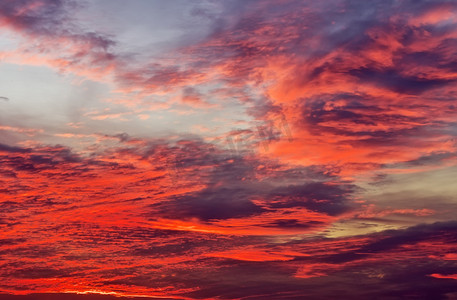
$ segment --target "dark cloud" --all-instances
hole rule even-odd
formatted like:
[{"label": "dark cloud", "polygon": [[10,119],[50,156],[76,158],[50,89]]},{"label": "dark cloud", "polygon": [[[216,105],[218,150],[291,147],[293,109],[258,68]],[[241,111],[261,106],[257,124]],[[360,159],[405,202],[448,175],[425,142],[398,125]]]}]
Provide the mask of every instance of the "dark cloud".
[{"label": "dark cloud", "polygon": [[277,219],[275,221],[265,225],[265,227],[269,227],[290,228],[311,228],[315,226],[324,225],[326,224],[324,222],[312,221],[306,221],[295,219]]},{"label": "dark cloud", "polygon": [[[261,182],[256,179],[257,167],[263,163],[254,159],[249,159],[239,156],[232,159],[230,153],[206,152],[200,152],[201,145],[196,148],[191,147],[196,145],[188,142],[182,150],[173,150],[177,157],[181,172],[192,167],[197,170],[203,165],[213,166],[211,171],[193,173],[203,179],[207,186],[201,191],[180,195],[156,204],[150,205],[154,212],[172,218],[191,218],[195,217],[205,221],[247,217],[286,208],[303,208],[333,216],[350,210],[349,197],[356,187],[347,184],[326,184],[324,180],[328,180],[332,177],[324,174],[320,170],[304,169],[295,175],[293,170],[281,172],[281,176],[274,171],[267,175],[269,179]],[[269,224],[265,226],[292,227],[309,227],[315,223],[302,222],[292,219]],[[302,182],[311,181],[300,185],[278,185],[275,181],[285,182],[290,176],[290,180]],[[253,203],[259,198],[269,199],[262,207]],[[319,177],[323,182],[311,182],[312,177],[316,181]]]},{"label": "dark cloud", "polygon": [[208,153],[202,157],[202,155],[191,155],[196,149],[192,149],[190,144],[184,144],[186,156],[177,156],[181,169],[207,161],[203,164],[214,163],[214,167],[212,171],[204,176],[208,182],[208,187],[198,192],[176,197],[171,201],[152,206],[157,209],[162,213],[169,217],[178,218],[186,218],[196,217],[203,220],[222,219],[245,217],[264,212],[264,210],[251,202],[252,198],[258,191],[255,186],[259,184],[248,181],[254,174],[254,169],[257,162],[251,162],[239,157],[230,161],[230,156],[226,157],[215,154]]},{"label": "dark cloud", "polygon": [[371,255],[382,253],[392,250],[404,245],[413,245],[423,241],[433,242],[435,240],[439,240],[451,244],[457,244],[457,222],[453,221],[439,223],[419,225],[402,230],[395,230],[383,232],[380,237],[373,242],[366,245],[354,251],[334,255],[325,258],[325,262],[338,263],[342,263],[355,260],[360,260]]},{"label": "dark cloud", "polygon": [[[457,154],[453,152],[436,152],[434,153],[430,153],[432,154],[422,156],[416,159],[404,162],[403,165],[408,166],[420,166],[433,165],[437,165],[445,161],[455,158]],[[385,165],[385,167],[393,167],[393,165]]]},{"label": "dark cloud", "polygon": [[31,149],[23,148],[19,147],[11,146],[5,144],[1,144],[0,142],[0,151],[2,151],[14,153],[27,153],[31,151]]},{"label": "dark cloud", "polygon": [[53,147],[47,147],[36,150],[29,148],[23,148],[0,144],[0,152],[1,150],[12,153],[25,154],[27,155],[18,155],[14,156],[10,155],[6,155],[0,156],[0,161],[2,161],[3,165],[11,167],[15,170],[19,171],[38,172],[39,170],[52,169],[56,169],[63,164],[68,164],[82,162],[81,158],[69,149],[58,145]]},{"label": "dark cloud", "polygon": [[0,239],[0,247],[7,245],[13,245],[25,242],[27,240],[23,238],[19,238],[13,239],[15,238],[11,238],[9,239]]},{"label": "dark cloud", "polygon": [[248,189],[232,189],[223,187],[221,188],[210,188],[192,195],[180,197],[176,199],[171,207],[167,207],[167,204],[159,205],[159,210],[166,216],[175,218],[192,217],[197,217],[202,220],[224,219],[246,217],[265,212],[265,210],[251,202],[249,198],[254,193]]},{"label": "dark cloud", "polygon": [[325,213],[329,215],[337,215],[347,211],[350,209],[348,198],[355,187],[350,185],[336,185],[319,182],[315,182],[313,183],[309,183],[298,186],[287,186],[274,189],[269,195],[272,199],[279,198],[279,201],[270,203],[269,207],[274,208],[297,207],[304,207],[310,210]]},{"label": "dark cloud", "polygon": [[62,24],[64,18],[68,16],[64,5],[70,2],[62,0],[46,0],[42,1],[32,0],[22,0],[20,1],[2,1],[0,8],[0,14],[15,26],[19,28],[33,33],[48,34],[55,32],[55,28],[51,26],[57,26]]},{"label": "dark cloud", "polygon": [[443,87],[447,85],[451,84],[455,81],[450,79],[428,78],[423,78],[416,76],[407,76],[399,74],[397,70],[392,69],[382,70],[370,68],[361,68],[348,71],[350,75],[355,76],[363,83],[369,83],[383,87],[399,93],[410,94],[419,94],[432,89]]}]

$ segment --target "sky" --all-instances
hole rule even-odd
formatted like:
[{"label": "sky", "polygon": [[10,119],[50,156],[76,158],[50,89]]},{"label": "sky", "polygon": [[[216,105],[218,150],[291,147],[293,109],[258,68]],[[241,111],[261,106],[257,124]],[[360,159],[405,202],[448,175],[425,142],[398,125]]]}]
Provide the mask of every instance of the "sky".
[{"label": "sky", "polygon": [[107,300],[118,299],[292,299],[457,299],[457,2],[446,0],[230,0],[129,0],[1,0],[0,9],[0,299],[28,300],[35,299]]}]

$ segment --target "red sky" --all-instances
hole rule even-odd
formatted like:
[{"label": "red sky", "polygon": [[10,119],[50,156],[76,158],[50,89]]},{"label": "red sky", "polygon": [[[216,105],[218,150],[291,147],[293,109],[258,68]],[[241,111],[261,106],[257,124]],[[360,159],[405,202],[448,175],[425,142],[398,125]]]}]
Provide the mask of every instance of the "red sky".
[{"label": "red sky", "polygon": [[133,1],[1,0],[0,13],[0,299],[101,299],[137,297],[176,299],[448,299],[457,298],[457,204],[455,179],[457,174],[457,4],[453,1],[374,0],[276,1],[271,0]]}]

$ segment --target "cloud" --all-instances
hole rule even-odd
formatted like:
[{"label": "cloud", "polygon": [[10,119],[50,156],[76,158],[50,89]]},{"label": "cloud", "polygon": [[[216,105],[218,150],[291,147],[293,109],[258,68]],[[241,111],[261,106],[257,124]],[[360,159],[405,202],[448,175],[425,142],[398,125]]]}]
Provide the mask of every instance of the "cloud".
[{"label": "cloud", "polygon": [[[94,291],[83,294],[61,293],[34,293],[26,295],[18,295],[4,294],[0,294],[0,299],[5,300],[56,300],[64,298],[70,300],[115,300],[121,298],[117,295],[112,295],[101,293],[97,293],[94,289]],[[156,299],[163,300],[175,300],[179,298],[155,297]],[[138,300],[144,300],[148,297],[129,297],[129,299]]]},{"label": "cloud", "polygon": [[32,150],[30,149],[23,148],[19,147],[11,146],[3,144],[0,144],[0,151],[9,152],[17,152],[22,153],[29,152]]},{"label": "cloud", "polygon": [[443,238],[445,242],[448,238],[450,243],[454,243],[457,233],[457,222],[444,222],[435,224],[419,225],[403,230],[395,230],[383,232],[384,237],[382,237],[354,251],[333,255],[325,259],[326,262],[336,263],[343,263],[355,260],[362,260],[362,259],[378,253],[383,253],[400,248],[401,246],[406,245],[416,244],[423,241],[432,241],[438,238]]},{"label": "cloud", "polygon": [[420,94],[425,91],[432,89],[446,86],[452,84],[453,80],[445,79],[422,78],[411,76],[402,76],[394,70],[380,70],[364,68],[360,68],[362,69],[350,70],[349,74],[357,77],[361,83],[372,83],[389,89],[398,93],[413,94]]},{"label": "cloud", "polygon": [[[455,42],[457,38],[454,1],[360,1],[332,0],[326,3],[295,1],[238,1],[227,3],[206,3],[210,8],[193,11],[196,16],[212,19],[214,27],[207,37],[166,54],[164,58],[139,61],[135,53],[121,53],[114,37],[80,27],[72,16],[80,3],[55,0],[3,1],[0,5],[0,28],[14,32],[20,42],[17,50],[2,54],[11,62],[44,65],[108,83],[113,94],[122,94],[128,113],[111,106],[102,111],[97,106],[84,116],[98,122],[138,114],[147,97],[168,108],[172,105],[209,108],[215,100],[224,114],[237,107],[234,117],[243,129],[221,128],[202,137],[178,134],[147,138],[135,135],[130,128],[144,128],[146,123],[125,122],[120,133],[113,128],[92,132],[91,123],[78,125],[71,133],[37,132],[28,127],[2,125],[1,130],[28,134],[27,140],[15,143],[6,139],[0,145],[0,214],[1,291],[18,294],[71,291],[141,295],[182,299],[332,299],[415,298],[443,299],[455,293],[457,222],[443,222],[455,208],[449,183],[436,184],[453,173],[439,167],[455,168],[455,92]],[[405,175],[390,191],[384,184],[398,173]],[[437,168],[437,177],[425,182],[422,171]],[[47,135],[64,140],[64,146],[42,142]],[[430,198],[418,188],[439,190]],[[80,137],[93,137],[96,142],[80,143]],[[214,17],[212,4],[223,12]],[[120,104],[113,100],[102,105]],[[96,295],[82,295],[89,300]],[[381,204],[387,198],[389,207]]]},{"label": "cloud", "polygon": [[[115,45],[114,41],[103,35],[93,32],[81,30],[75,23],[71,13],[78,8],[77,2],[60,0],[26,0],[22,1],[4,1],[0,6],[0,13],[1,27],[18,33],[26,40],[14,51],[6,53],[6,57],[13,62],[43,65],[49,65],[62,71],[72,72],[93,78],[99,78],[107,73],[103,70],[112,69],[115,56],[110,49]],[[34,47],[29,47],[32,42]]]}]

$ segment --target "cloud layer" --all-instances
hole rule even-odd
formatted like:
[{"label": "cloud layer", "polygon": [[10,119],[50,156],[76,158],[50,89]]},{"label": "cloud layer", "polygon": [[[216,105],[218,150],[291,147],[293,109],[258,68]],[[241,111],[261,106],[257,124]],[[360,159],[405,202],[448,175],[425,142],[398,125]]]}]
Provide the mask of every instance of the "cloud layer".
[{"label": "cloud layer", "polygon": [[[9,82],[0,98],[0,279],[0,299],[71,297],[78,299],[108,299],[112,296],[160,297],[164,299],[453,299],[457,294],[457,236],[455,184],[456,166],[456,84],[457,7],[454,1],[370,1],[330,0],[323,3],[308,1],[203,1],[198,4],[176,2],[176,10],[151,2],[135,2],[138,13],[155,10],[174,25],[164,30],[171,43],[159,44],[159,31],[151,26],[150,37],[136,27],[136,19],[121,10],[111,17],[128,26],[121,28],[100,17],[99,7],[91,3],[59,0],[4,0],[0,5],[0,76]],[[183,37],[193,29],[195,40]],[[59,78],[59,82],[45,82],[47,78]],[[117,7],[114,1],[99,5]]]}]

